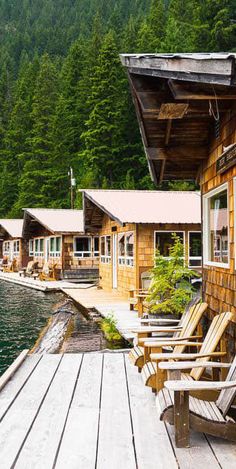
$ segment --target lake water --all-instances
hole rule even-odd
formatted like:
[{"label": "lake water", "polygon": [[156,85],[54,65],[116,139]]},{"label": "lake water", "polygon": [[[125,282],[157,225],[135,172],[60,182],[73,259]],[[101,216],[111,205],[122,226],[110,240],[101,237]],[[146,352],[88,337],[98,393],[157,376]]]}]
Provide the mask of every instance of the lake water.
[{"label": "lake water", "polygon": [[49,293],[45,293],[2,281],[0,281],[0,376],[5,370],[19,354],[23,349],[27,348],[31,349],[36,341],[41,330],[46,324],[48,318],[53,309],[53,306],[62,298],[62,294]]}]

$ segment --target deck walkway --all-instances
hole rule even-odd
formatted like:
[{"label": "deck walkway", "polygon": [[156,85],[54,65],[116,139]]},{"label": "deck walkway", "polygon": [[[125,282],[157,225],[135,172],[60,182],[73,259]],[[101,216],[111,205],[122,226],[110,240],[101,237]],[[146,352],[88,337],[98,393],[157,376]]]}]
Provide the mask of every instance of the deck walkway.
[{"label": "deck walkway", "polygon": [[0,393],[0,465],[1,469],[115,469],[200,469],[204,466],[210,469],[235,469],[236,451],[235,445],[198,434],[192,434],[192,447],[188,449],[176,449],[173,443],[173,429],[158,420],[153,393],[142,385],[140,376],[135,368],[129,364],[127,354],[119,353],[91,353],[87,354],[43,355],[29,355]]},{"label": "deck walkway", "polygon": [[123,337],[128,340],[132,340],[136,336],[132,332],[132,330],[140,325],[137,312],[135,311],[130,311],[128,299],[113,291],[109,292],[94,287],[87,289],[76,289],[63,287],[63,291],[75,301],[79,305],[88,310],[95,308],[104,318],[112,313],[117,321],[117,328]]},{"label": "deck walkway", "polygon": [[63,280],[59,281],[42,281],[28,277],[20,277],[18,273],[10,273],[0,272],[0,279],[8,282],[13,283],[26,287],[45,292],[50,292],[60,291],[64,288],[70,289],[71,288],[76,289],[83,288],[87,288],[91,286],[91,285],[84,283],[85,284],[79,283],[77,284]]}]

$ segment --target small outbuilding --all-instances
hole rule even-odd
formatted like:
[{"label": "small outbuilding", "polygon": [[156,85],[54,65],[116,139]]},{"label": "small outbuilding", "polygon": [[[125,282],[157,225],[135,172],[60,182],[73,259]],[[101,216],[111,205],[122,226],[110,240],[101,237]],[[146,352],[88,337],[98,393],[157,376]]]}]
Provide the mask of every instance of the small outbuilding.
[{"label": "small outbuilding", "polygon": [[27,242],[23,238],[22,234],[23,226],[23,220],[19,219],[0,219],[0,258],[3,259],[4,258],[6,262],[11,263],[15,258],[16,262],[16,270],[23,267],[28,261],[28,257]]},{"label": "small outbuilding", "polygon": [[84,227],[83,210],[60,209],[28,208],[24,210],[23,238],[28,240],[28,252],[30,260],[38,261],[40,268],[46,262],[56,266],[61,273],[61,277],[76,280],[94,280],[98,275],[99,240],[97,234],[92,235],[84,232]]},{"label": "small outbuilding", "polygon": [[182,192],[176,191],[100,190],[84,190],[83,194],[85,229],[91,232],[98,232],[100,237],[100,256],[99,265],[100,287],[109,290],[115,289],[124,294],[128,294],[129,289],[141,288],[141,277],[144,272],[148,272],[154,265],[155,252],[157,248],[163,256],[169,257],[169,248],[173,242],[172,233],[176,233],[183,242],[185,250],[185,263],[192,268],[201,269],[201,217],[200,196],[199,192],[191,191]]}]

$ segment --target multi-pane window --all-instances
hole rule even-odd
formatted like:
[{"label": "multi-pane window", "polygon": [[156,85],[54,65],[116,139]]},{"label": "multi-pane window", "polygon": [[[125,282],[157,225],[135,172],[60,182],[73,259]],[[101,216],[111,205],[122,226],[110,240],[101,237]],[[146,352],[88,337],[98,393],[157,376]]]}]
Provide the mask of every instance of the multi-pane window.
[{"label": "multi-pane window", "polygon": [[50,239],[49,244],[50,242],[49,248],[50,246],[49,253],[50,257],[60,257],[61,253],[61,237],[59,236],[55,237],[50,237]]},{"label": "multi-pane window", "polygon": [[20,242],[19,240],[15,240],[14,242],[13,240],[13,254],[14,256],[18,256],[20,252]]},{"label": "multi-pane window", "polygon": [[227,184],[211,192],[204,197],[204,262],[208,263],[228,265],[229,259],[229,239],[228,216],[228,193]]},{"label": "multi-pane window", "polygon": [[92,255],[92,242],[91,237],[74,237],[74,256],[77,257],[91,257]]},{"label": "multi-pane window", "polygon": [[110,263],[111,261],[111,236],[102,236],[101,239],[101,256],[100,254],[101,262],[104,263]]},{"label": "multi-pane window", "polygon": [[133,232],[130,232],[126,233],[120,233],[118,236],[118,261],[119,265],[126,265],[132,267],[134,264],[134,234]]},{"label": "multi-pane window", "polygon": [[10,253],[10,241],[7,241],[3,242],[3,255],[8,256]]},{"label": "multi-pane window", "polygon": [[36,238],[35,241],[34,248],[35,246],[34,253],[37,258],[38,257],[43,257],[44,255],[44,239],[42,238]]},{"label": "multi-pane window", "polygon": [[201,232],[189,232],[189,267],[200,267],[202,263],[202,239]]},{"label": "multi-pane window", "polygon": [[94,256],[97,257],[99,256],[99,237],[94,237],[93,242],[94,240]]},{"label": "multi-pane window", "polygon": [[34,256],[34,241],[35,240],[31,239],[29,241],[29,256]]},{"label": "multi-pane window", "polygon": [[180,239],[183,244],[184,242],[184,233],[182,232],[176,232],[160,231],[162,232],[156,231],[155,234],[155,250],[158,250],[161,256],[166,257],[170,257],[170,249],[174,244],[174,239],[173,234],[176,234]]}]

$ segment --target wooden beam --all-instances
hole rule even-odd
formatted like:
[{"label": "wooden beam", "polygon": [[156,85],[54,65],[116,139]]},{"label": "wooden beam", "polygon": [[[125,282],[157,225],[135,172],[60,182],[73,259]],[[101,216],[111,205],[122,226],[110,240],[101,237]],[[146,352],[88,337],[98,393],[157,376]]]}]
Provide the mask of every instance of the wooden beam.
[{"label": "wooden beam", "polygon": [[170,88],[173,95],[176,100],[217,100],[232,100],[236,99],[236,91],[235,89],[235,93],[229,92],[221,94],[214,93],[214,89],[212,89],[212,93],[205,93],[201,91],[186,89],[182,83],[177,83],[173,80],[169,80],[168,82]]},{"label": "wooden beam", "polygon": [[182,119],[186,113],[189,106],[188,103],[162,103],[161,106],[160,111],[158,116],[158,120],[173,119]]},{"label": "wooden beam", "polygon": [[161,163],[161,167],[160,171],[159,182],[161,184],[163,180],[164,177],[165,167],[166,160],[164,158]]},{"label": "wooden beam", "polygon": [[191,159],[202,160],[206,159],[208,155],[208,151],[207,147],[203,146],[198,147],[190,145],[179,145],[181,146],[159,148],[149,147],[146,148],[146,152],[150,160],[166,160],[167,158],[171,160],[184,159]]},{"label": "wooden beam", "polygon": [[165,145],[168,145],[170,138],[172,123],[172,119],[169,119],[167,122],[166,130],[165,141]]}]

